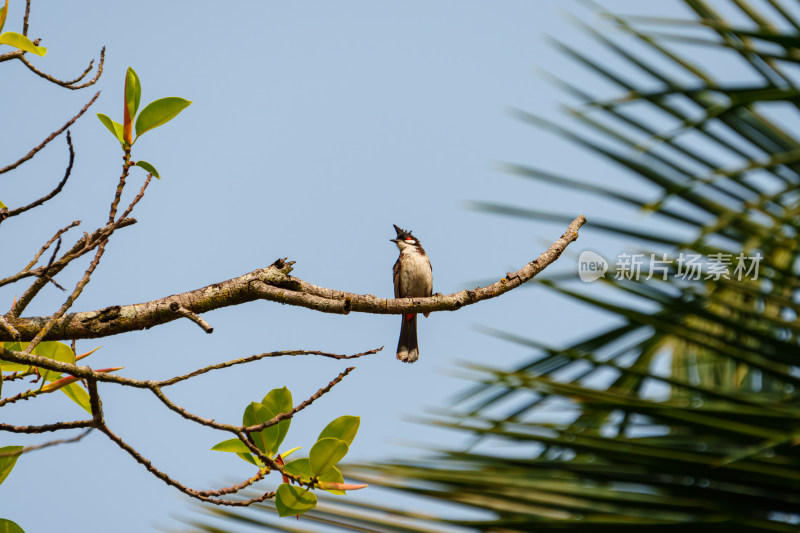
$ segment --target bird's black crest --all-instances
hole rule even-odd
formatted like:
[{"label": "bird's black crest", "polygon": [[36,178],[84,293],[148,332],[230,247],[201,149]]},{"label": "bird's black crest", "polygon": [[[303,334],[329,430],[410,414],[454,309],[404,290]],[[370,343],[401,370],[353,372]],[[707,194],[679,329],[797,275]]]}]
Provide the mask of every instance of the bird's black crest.
[{"label": "bird's black crest", "polygon": [[411,237],[415,240],[417,239],[411,234],[411,230],[404,230],[393,224],[395,230],[397,235],[396,239],[401,239],[405,240],[407,237]]},{"label": "bird's black crest", "polygon": [[406,230],[397,227],[397,224],[392,224],[393,227],[394,225],[394,229],[397,233],[397,238],[399,239],[411,235],[411,230],[406,231]]}]

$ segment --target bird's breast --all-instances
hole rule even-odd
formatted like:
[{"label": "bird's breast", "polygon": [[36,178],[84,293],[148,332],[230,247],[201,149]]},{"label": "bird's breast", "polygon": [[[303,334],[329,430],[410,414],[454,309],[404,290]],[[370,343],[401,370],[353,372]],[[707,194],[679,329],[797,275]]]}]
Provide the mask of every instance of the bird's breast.
[{"label": "bird's breast", "polygon": [[401,266],[399,273],[400,278],[401,294],[405,297],[412,297],[429,296],[432,292],[432,272],[430,263],[426,256],[416,253],[412,253],[404,252],[400,258]]}]

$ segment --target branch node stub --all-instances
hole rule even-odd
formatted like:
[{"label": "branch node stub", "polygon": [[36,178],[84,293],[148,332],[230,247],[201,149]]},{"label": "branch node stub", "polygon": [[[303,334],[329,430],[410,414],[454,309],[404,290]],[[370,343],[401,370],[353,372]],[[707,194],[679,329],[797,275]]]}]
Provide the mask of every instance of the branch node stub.
[{"label": "branch node stub", "polygon": [[169,307],[171,311],[176,312],[180,309],[180,305],[176,302],[173,302],[169,304]]}]

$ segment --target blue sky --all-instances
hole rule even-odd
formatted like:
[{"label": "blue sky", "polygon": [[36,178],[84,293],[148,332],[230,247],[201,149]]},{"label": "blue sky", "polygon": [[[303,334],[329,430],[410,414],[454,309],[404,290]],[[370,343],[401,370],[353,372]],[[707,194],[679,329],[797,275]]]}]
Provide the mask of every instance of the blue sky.
[{"label": "blue sky", "polygon": [[[41,209],[5,222],[0,233],[4,274],[24,264],[56,229],[78,218],[86,231],[103,225],[120,170],[120,147],[93,115],[101,111],[120,121],[124,71],[131,65],[142,79],[142,104],[164,96],[182,96],[195,102],[174,121],[142,138],[134,147],[134,158],[154,163],[164,178],[152,185],[134,215],[139,223],[116,234],[93,280],[72,309],[86,310],[151,300],[234,277],[286,257],[296,262],[294,275],[317,285],[387,297],[392,295],[391,270],[396,254],[392,224],[415,230],[434,264],[434,291],[449,293],[500,277],[533,259],[564,231],[564,226],[490,216],[467,209],[470,200],[493,201],[568,214],[607,217],[611,206],[586,195],[530,182],[502,172],[499,162],[526,164],[623,188],[635,182],[618,169],[545,132],[521,123],[507,111],[514,106],[563,123],[560,102],[570,100],[536,73],[542,69],[602,95],[615,92],[553,49],[548,34],[627,72],[569,20],[574,15],[607,32],[615,30],[576,1],[247,2],[223,5],[207,2],[73,2],[33,3],[30,36],[42,37],[48,56],[32,60],[39,68],[62,78],[73,78],[106,45],[105,73],[96,87],[70,92],[37,78],[18,62],[2,63],[0,165],[13,161],[66,121],[99,89],[102,97],[72,129],[77,156],[73,175],[64,192]],[[408,421],[444,405],[467,384],[452,375],[459,360],[510,367],[529,356],[528,351],[479,333],[476,323],[559,344],[609,323],[603,316],[538,288],[527,287],[455,313],[436,313],[419,324],[420,362],[405,366],[394,359],[400,318],[371,315],[334,316],[260,301],[206,314],[215,331],[211,336],[184,320],[146,331],[79,343],[79,352],[103,346],[89,361],[95,367],[126,366],[121,375],[160,380],[209,364],[272,350],[311,349],[350,354],[386,345],[382,353],[356,362],[357,370],[323,399],[295,419],[285,445],[309,447],[327,422],[344,413],[363,417],[349,460],[403,459],[423,453],[413,445],[452,445],[452,434]],[[31,532],[81,523],[81,531],[136,532],[177,525],[174,518],[191,508],[180,494],[145,471],[105,437],[94,433],[80,443],[47,449],[22,457],[0,491],[0,516],[12,519]],[[183,422],[148,393],[104,385],[101,390],[109,426],[165,472],[192,488],[209,489],[253,475],[243,461],[208,449],[228,436]],[[236,423],[246,405],[275,387],[288,386],[297,401],[307,398],[348,366],[345,362],[301,357],[267,361],[208,375],[168,391],[172,399],[201,416]],[[66,161],[66,143],[61,137],[16,171],[0,176],[0,198],[11,207],[44,194],[61,178]],[[81,418],[85,413],[58,394],[3,408],[3,422],[34,424]],[[586,230],[554,270],[574,273],[576,252],[588,248],[613,256],[623,244]],[[675,2],[612,1],[606,6],[621,13],[684,15]],[[64,295],[50,286],[25,314],[47,315],[60,306]],[[13,1],[5,30],[20,31],[24,1]],[[0,445],[37,443],[37,439],[0,434]],[[61,284],[75,284],[85,264],[60,274]],[[0,289],[0,305],[7,305],[25,286]],[[129,200],[145,175],[130,178]],[[614,207],[614,217],[640,216]]]}]

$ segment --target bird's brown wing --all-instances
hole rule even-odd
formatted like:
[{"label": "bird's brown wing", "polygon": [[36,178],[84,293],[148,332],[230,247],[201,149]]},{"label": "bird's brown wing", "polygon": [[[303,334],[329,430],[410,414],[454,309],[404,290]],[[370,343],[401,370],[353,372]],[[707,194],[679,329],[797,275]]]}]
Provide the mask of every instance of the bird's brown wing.
[{"label": "bird's brown wing", "polygon": [[427,292],[426,291],[426,296],[431,296],[432,294],[432,267],[429,259],[426,254],[426,256],[425,257],[427,261],[429,267],[431,271],[430,282],[426,288]]},{"label": "bird's brown wing", "polygon": [[395,298],[400,298],[399,291],[399,279],[400,259],[399,257],[393,267],[393,272],[394,294]]}]

